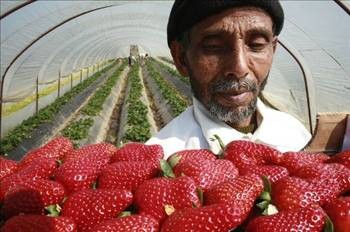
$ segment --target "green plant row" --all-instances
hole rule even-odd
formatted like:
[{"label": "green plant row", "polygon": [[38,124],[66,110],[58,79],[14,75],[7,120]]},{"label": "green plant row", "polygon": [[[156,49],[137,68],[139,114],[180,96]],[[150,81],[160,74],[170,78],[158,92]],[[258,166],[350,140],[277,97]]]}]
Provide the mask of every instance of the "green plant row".
[{"label": "green plant row", "polygon": [[147,62],[147,67],[149,74],[155,81],[160,89],[161,92],[164,97],[167,101],[169,103],[174,115],[172,116],[176,116],[183,112],[187,107],[188,105],[187,101],[182,97],[180,93],[165,80],[164,79],[158,71],[156,71],[156,70],[151,62]]},{"label": "green plant row", "polygon": [[117,81],[118,80],[120,75],[123,71],[126,65],[126,62],[123,62],[120,68],[119,68],[109,77],[104,85],[96,91],[92,98],[89,101],[86,106],[82,109],[82,113],[85,115],[92,116],[96,116],[102,110],[103,106],[103,104],[106,99],[110,94]]},{"label": "green plant row", "polygon": [[159,58],[164,61],[170,64],[174,65],[174,61],[167,57],[161,56]]},{"label": "green plant row", "polygon": [[163,69],[169,73],[173,76],[177,77],[178,78],[185,83],[185,84],[190,85],[190,81],[188,77],[185,77],[181,75],[178,71],[152,58],[151,57],[151,61],[154,62],[155,62],[160,65],[162,69]]},{"label": "green plant row", "polygon": [[43,123],[52,122],[56,114],[61,108],[64,105],[70,101],[78,94],[84,90],[99,78],[101,74],[105,72],[115,65],[115,63],[110,64],[112,65],[106,67],[72,88],[72,90],[66,93],[62,96],[58,98],[51,104],[39,110],[37,113],[25,120],[19,125],[9,132],[7,136],[0,140],[0,154],[5,154],[12,150],[22,142],[24,138],[29,138],[32,132]]},{"label": "green plant row", "polygon": [[123,142],[131,141],[136,142],[146,142],[151,136],[150,128],[150,124],[147,119],[148,109],[146,105],[141,101],[142,91],[143,87],[139,76],[139,66],[135,64],[132,67],[128,75],[129,80],[130,84],[130,88],[128,94],[127,102],[128,106],[127,125],[128,125],[127,129],[123,137]]},{"label": "green plant row", "polygon": [[62,131],[62,135],[69,138],[73,140],[80,140],[87,137],[88,136],[89,128],[93,125],[94,121],[92,118],[84,118],[86,119],[81,119],[78,121],[74,122],[67,127]]},{"label": "green plant row", "polygon": [[104,85],[100,87],[90,99],[86,106],[82,109],[81,114],[87,116],[85,118],[75,122],[71,124],[62,131],[62,135],[63,135],[73,140],[80,140],[88,137],[88,133],[89,129],[93,124],[94,121],[92,117],[99,114],[103,108],[103,104],[106,99],[110,94],[112,90],[120,76],[120,75],[126,66],[127,65],[126,60],[123,60],[122,65],[109,77]]}]

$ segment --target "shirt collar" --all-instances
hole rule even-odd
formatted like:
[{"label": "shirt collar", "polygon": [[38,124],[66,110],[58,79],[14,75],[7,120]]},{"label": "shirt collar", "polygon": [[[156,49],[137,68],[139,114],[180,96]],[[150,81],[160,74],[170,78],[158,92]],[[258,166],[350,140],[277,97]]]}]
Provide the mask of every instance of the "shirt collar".
[{"label": "shirt collar", "polygon": [[215,139],[213,141],[214,135],[218,135],[221,139],[225,145],[234,140],[255,140],[254,137],[256,137],[262,129],[259,127],[263,126],[264,122],[263,117],[264,119],[265,108],[264,104],[258,99],[257,103],[258,117],[258,127],[254,134],[254,135],[250,133],[246,134],[240,132],[231,127],[225,123],[212,116],[208,110],[204,106],[200,101],[193,97],[194,115],[195,119],[196,119],[200,126],[203,134],[208,143],[210,148],[214,153],[218,154],[221,150],[219,143]]}]

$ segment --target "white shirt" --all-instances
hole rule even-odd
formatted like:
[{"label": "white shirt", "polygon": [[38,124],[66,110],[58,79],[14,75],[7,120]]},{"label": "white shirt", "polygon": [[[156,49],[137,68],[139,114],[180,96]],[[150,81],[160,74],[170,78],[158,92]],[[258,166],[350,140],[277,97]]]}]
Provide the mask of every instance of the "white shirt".
[{"label": "white shirt", "polygon": [[312,136],[297,119],[286,113],[274,110],[264,105],[262,101],[258,98],[257,105],[257,109],[261,117],[261,121],[258,127],[252,135],[252,133],[244,134],[234,129],[225,123],[220,121],[211,115],[205,107],[195,98],[193,98],[193,105],[177,117],[171,121],[153,137],[146,142],[146,144],[159,144],[164,148],[165,159],[175,152],[186,149],[196,149],[205,148],[210,150],[217,154],[221,150],[218,142],[210,140],[216,135],[220,137],[225,145],[234,140],[247,140],[268,145],[277,149],[282,152],[291,151],[298,151],[304,148]]}]

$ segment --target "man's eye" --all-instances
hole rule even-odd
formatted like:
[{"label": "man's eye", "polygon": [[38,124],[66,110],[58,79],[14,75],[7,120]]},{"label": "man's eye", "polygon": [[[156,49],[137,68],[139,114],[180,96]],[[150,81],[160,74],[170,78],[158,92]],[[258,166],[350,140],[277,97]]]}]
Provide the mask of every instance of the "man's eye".
[{"label": "man's eye", "polygon": [[256,51],[260,51],[264,50],[267,44],[265,43],[251,43],[248,45],[251,50]]},{"label": "man's eye", "polygon": [[223,46],[216,44],[207,44],[203,46],[205,50],[210,51],[219,51],[223,50]]}]

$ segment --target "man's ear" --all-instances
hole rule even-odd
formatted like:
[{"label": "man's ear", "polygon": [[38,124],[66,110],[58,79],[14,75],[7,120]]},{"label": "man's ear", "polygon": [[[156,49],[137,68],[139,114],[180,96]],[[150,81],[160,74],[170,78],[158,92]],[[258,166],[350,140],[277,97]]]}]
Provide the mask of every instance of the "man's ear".
[{"label": "man's ear", "polygon": [[278,37],[276,36],[275,35],[272,42],[273,48],[273,53],[275,53],[278,41]]},{"label": "man's ear", "polygon": [[170,46],[171,54],[175,63],[175,65],[180,74],[184,76],[188,76],[188,71],[186,57],[185,57],[186,55],[185,50],[182,44],[175,40],[171,42]]}]

